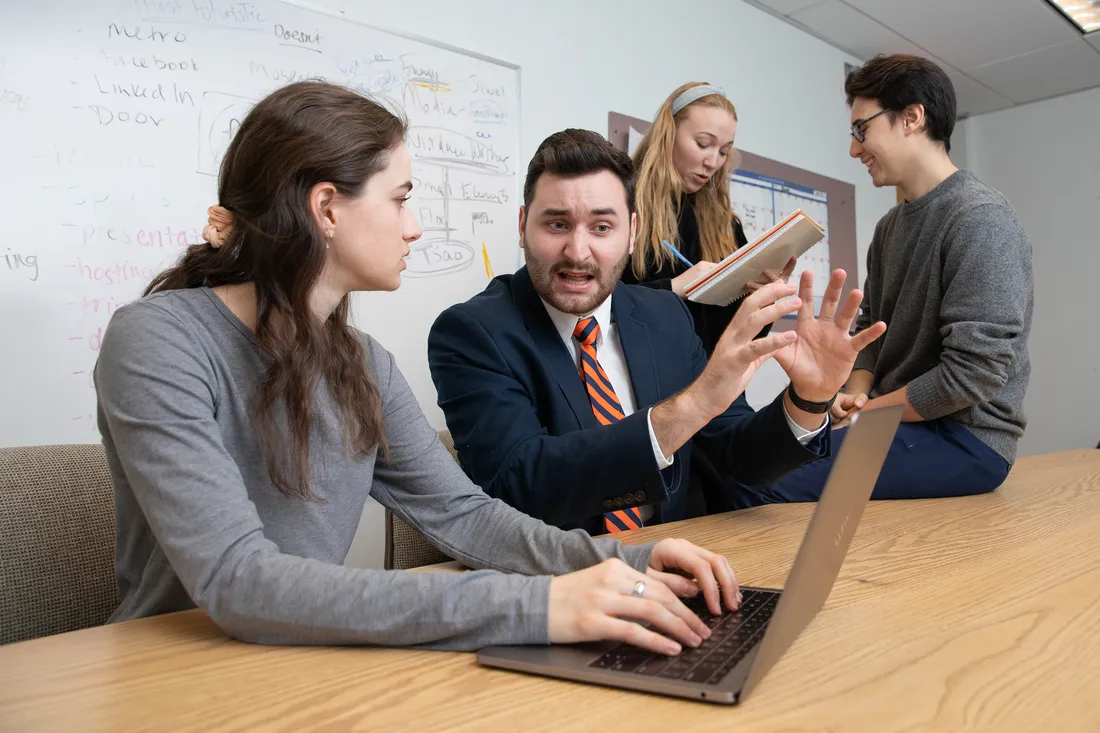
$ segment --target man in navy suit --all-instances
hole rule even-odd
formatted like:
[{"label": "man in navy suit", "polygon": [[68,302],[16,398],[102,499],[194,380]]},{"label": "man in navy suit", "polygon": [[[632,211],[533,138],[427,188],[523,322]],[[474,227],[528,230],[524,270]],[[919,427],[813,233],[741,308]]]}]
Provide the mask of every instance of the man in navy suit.
[{"label": "man in navy suit", "polygon": [[[537,150],[527,173],[518,227],[527,267],[494,279],[484,292],[441,313],[429,335],[429,365],[463,469],[486,492],[549,524],[598,534],[687,518],[693,443],[732,479],[726,486],[701,488],[718,493],[740,490],[740,483],[764,485],[829,452],[828,410],[861,348],[886,330],[880,323],[853,337],[848,332],[862,296],[856,290],[837,313],[844,272],[833,273],[819,319],[813,316],[812,275],[804,274],[797,299],[796,288],[779,282],[763,287],[744,301],[708,362],[683,302],[672,293],[619,282],[633,249],[636,226],[633,167],[629,158],[593,131],[569,130],[551,135]],[[761,363],[775,356],[791,378],[793,387],[757,413],[748,406],[742,391]],[[798,329],[755,339],[765,325],[798,310]]]}]

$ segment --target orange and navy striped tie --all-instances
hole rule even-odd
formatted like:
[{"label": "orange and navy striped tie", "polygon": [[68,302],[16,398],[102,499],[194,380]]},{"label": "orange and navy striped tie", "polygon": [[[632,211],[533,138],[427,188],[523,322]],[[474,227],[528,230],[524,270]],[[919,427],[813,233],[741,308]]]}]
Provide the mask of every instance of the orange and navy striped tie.
[{"label": "orange and navy striped tie", "polygon": [[[596,344],[599,334],[599,325],[594,317],[580,319],[573,331],[573,336],[580,344],[580,376],[585,385],[593,412],[600,425],[610,425],[624,418],[623,409],[607,375],[598,362]],[[636,529],[643,526],[641,515],[638,507],[632,506],[623,509],[605,513],[604,517],[605,529],[609,532],[615,532]]]}]

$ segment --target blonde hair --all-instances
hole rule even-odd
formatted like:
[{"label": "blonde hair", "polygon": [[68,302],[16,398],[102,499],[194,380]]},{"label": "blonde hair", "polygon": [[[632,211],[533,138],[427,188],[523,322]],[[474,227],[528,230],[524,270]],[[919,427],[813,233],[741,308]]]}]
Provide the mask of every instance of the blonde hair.
[{"label": "blonde hair", "polygon": [[[678,245],[678,224],[683,189],[681,179],[673,164],[673,150],[677,127],[695,107],[706,106],[725,110],[737,121],[735,106],[721,94],[710,94],[690,103],[674,115],[671,109],[674,100],[686,90],[707,84],[703,82],[690,82],[673,91],[660,107],[653,124],[641,141],[633,156],[637,177],[636,203],[638,222],[636,245],[631,261],[635,277],[643,278],[651,265],[657,270],[674,259],[661,243],[662,239]],[[736,249],[731,223],[735,218],[730,205],[728,177],[736,156],[731,154],[709,180],[695,195],[695,213],[699,227],[702,258],[717,263]]]}]

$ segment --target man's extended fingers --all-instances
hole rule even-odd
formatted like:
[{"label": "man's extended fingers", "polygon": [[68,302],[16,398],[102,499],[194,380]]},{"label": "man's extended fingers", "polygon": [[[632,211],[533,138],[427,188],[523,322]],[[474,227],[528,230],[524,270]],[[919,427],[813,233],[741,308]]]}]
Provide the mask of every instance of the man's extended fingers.
[{"label": "man's extended fingers", "polygon": [[780,282],[775,282],[766,285],[760,288],[754,293],[746,298],[743,303],[740,310],[758,310],[779,300],[793,295],[798,291],[795,286]]},{"label": "man's extended fingers", "polygon": [[774,323],[781,318],[797,311],[804,306],[804,302],[799,298],[794,298],[780,301],[759,309],[749,317],[745,326],[747,331],[741,331],[740,335],[746,338],[752,338],[766,326]]},{"label": "man's extended fingers", "polygon": [[798,314],[799,321],[808,320],[813,320],[814,313],[813,275],[812,271],[807,269],[802,271],[799,281],[799,297],[801,304]]},{"label": "man's extended fingers", "polygon": [[776,333],[772,333],[765,337],[752,340],[746,347],[747,355],[751,361],[756,361],[762,358],[769,357],[796,341],[797,335],[793,330]]},{"label": "man's extended fingers", "polygon": [[836,313],[846,276],[844,270],[838,269],[833,272],[830,278],[823,297],[819,318],[825,320],[832,320]]},{"label": "man's extended fingers", "polygon": [[860,351],[885,333],[887,329],[885,322],[879,321],[852,337],[851,342],[851,347],[857,351]]},{"label": "man's extended fingers", "polygon": [[858,314],[863,297],[862,291],[858,289],[854,289],[849,294],[842,309],[835,320],[837,326],[846,332],[850,331],[851,326]]}]

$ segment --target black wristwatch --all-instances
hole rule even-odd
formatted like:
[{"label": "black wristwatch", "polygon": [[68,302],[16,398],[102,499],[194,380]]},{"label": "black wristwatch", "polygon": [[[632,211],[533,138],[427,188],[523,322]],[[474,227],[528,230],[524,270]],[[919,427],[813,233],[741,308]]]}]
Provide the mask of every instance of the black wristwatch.
[{"label": "black wristwatch", "polygon": [[826,402],[814,402],[805,400],[797,395],[794,389],[793,382],[788,387],[787,393],[793,403],[798,409],[811,414],[823,414],[829,411],[838,396],[834,394],[831,399]]}]

